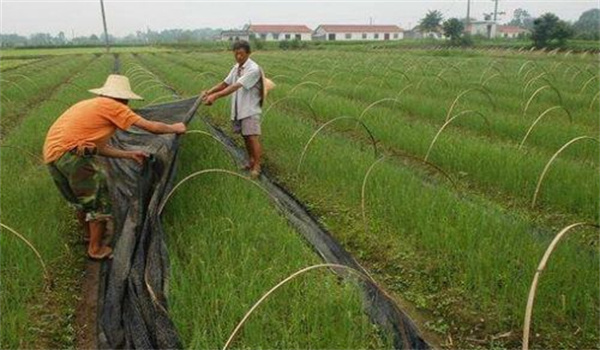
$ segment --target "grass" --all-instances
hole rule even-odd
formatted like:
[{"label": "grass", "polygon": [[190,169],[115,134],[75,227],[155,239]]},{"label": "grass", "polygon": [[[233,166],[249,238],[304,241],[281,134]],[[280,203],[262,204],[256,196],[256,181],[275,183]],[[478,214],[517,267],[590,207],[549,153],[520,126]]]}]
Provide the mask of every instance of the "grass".
[{"label": "grass", "polygon": [[[236,177],[221,173],[206,173],[184,184],[173,195],[165,209],[164,218],[172,269],[170,296],[171,313],[187,348],[213,348],[223,346],[236,324],[250,307],[270,288],[297,270],[321,262],[315,254],[274,208],[263,191]],[[329,272],[322,273],[315,271],[301,277],[276,292],[246,323],[234,346],[244,348],[274,347],[279,348],[377,348],[390,346],[381,339],[378,329],[371,324],[361,307],[361,297],[355,284],[340,281]],[[189,134],[183,137],[177,177],[180,180],[191,173],[204,169],[227,169],[236,171],[235,166],[219,144],[212,139],[201,135]],[[189,129],[204,130],[201,122],[195,121]],[[151,100],[165,92],[156,91],[144,97]],[[125,64],[135,64],[133,60],[123,57]]]},{"label": "grass", "polygon": [[[71,94],[76,93],[80,95],[86,91],[70,78],[87,68],[96,57],[92,56],[77,56],[66,60],[58,58],[42,60],[38,62],[12,70],[1,75],[2,91],[0,110],[1,119],[0,124],[0,135],[4,136],[10,133],[12,129],[16,127],[32,108],[41,103],[50,100],[61,108],[66,109],[69,105],[69,101],[73,101]],[[57,95],[56,90],[64,84],[70,84],[74,88]]]},{"label": "grass", "polygon": [[[263,123],[267,166],[298,195],[312,207],[345,245],[395,291],[398,298],[407,299],[428,315],[424,326],[445,336],[451,335],[458,347],[477,347],[480,342],[511,347],[519,346],[519,337],[529,285],[538,261],[552,237],[560,227],[556,223],[579,215],[596,220],[597,181],[589,181],[597,176],[595,161],[581,161],[583,149],[571,150],[577,154],[560,162],[563,170],[555,169],[555,185],[545,184],[546,198],[542,213],[550,213],[554,218],[539,217],[525,206],[512,209],[503,201],[496,203],[492,194],[482,197],[468,187],[460,195],[444,182],[439,183],[422,171],[396,160],[382,163],[371,175],[367,197],[367,209],[370,231],[365,235],[360,214],[360,186],[367,169],[374,160],[370,147],[353,133],[328,132],[313,143],[299,175],[295,170],[302,148],[319,124],[312,121],[306,107],[296,107],[291,99],[284,107],[273,109]],[[591,347],[598,342],[597,321],[597,242],[594,231],[587,231],[566,240],[556,253],[548,271],[544,274],[536,306],[534,347]],[[547,158],[544,147],[538,147],[521,156],[516,153],[516,146],[498,138],[493,127],[491,137],[485,137],[475,130],[471,131],[461,123],[458,132],[446,131],[432,157],[433,162],[450,169],[454,177],[467,167],[489,179],[485,186],[513,185],[515,190],[504,195],[511,201],[527,192],[521,185],[533,186]],[[194,75],[207,71],[226,72],[232,61],[228,55],[203,54],[190,56],[160,55],[139,57],[147,66],[170,84],[190,95],[215,83],[194,81]],[[365,119],[382,143],[402,142],[403,147],[392,147],[401,151],[412,148],[424,154],[436,129],[423,121],[436,108],[443,112],[434,99],[414,92],[415,106],[420,95],[421,110],[416,109],[411,123],[397,121],[397,116],[374,115]],[[299,55],[281,60],[281,55],[264,53],[256,58],[270,75],[287,73],[291,81],[278,84],[279,93],[270,97],[271,103],[282,97],[295,86],[294,80],[310,72],[315,63],[361,62],[360,58]],[[346,113],[359,114],[362,109],[351,98],[341,99],[334,93],[323,92],[321,112],[328,108],[329,113],[318,113],[320,123]],[[211,112],[219,124],[226,126],[229,104],[221,101]],[[505,104],[497,102],[499,107],[511,111],[504,120],[518,118],[520,103]],[[355,70],[385,65],[391,57],[378,57]],[[595,120],[584,116],[576,127],[591,131]],[[561,120],[552,119],[548,127],[549,132],[561,133]],[[354,87],[348,84],[335,84],[334,89],[350,94]],[[293,95],[305,100],[311,94],[298,88]],[[474,96],[469,102],[480,110],[487,110]],[[504,60],[517,68],[523,62],[510,57]],[[366,84],[358,89],[378,91],[381,87]],[[436,58],[424,57],[429,64],[445,65]],[[511,337],[498,339],[491,337],[512,330]],[[451,103],[457,93],[442,91]],[[554,207],[548,203],[562,201],[567,205]],[[577,114],[575,101],[568,105]],[[448,137],[456,144],[448,147]],[[504,169],[513,163],[516,169]],[[483,72],[473,70],[476,77]],[[482,58],[478,66],[484,69]],[[584,337],[577,336],[584,329]],[[514,97],[502,97],[521,101]]]},{"label": "grass", "polygon": [[[80,235],[74,221],[74,215],[60,195],[44,165],[32,161],[29,155],[15,148],[1,147],[2,166],[0,172],[2,180],[0,199],[2,206],[2,223],[15,229],[25,236],[38,250],[47,263],[51,278],[48,285],[44,283],[42,267],[36,257],[26,245],[7,232],[0,234],[0,246],[3,252],[0,256],[1,282],[0,304],[2,317],[2,331],[0,335],[0,348],[65,348],[74,346],[73,315],[78,296],[77,290],[85,252],[84,247],[79,245]],[[65,110],[65,106],[52,100],[58,98],[70,103],[92,96],[72,85],[64,84],[47,96],[48,100],[32,106],[22,120],[2,141],[2,145],[17,146],[34,154],[41,154],[45,135],[52,122]],[[111,58],[105,57],[94,60],[76,57],[70,64],[75,66],[84,63],[90,63],[84,73],[72,74],[72,81],[81,86],[91,86],[101,85],[106,76]],[[60,82],[60,72],[55,70],[53,76],[48,74],[47,79]]]},{"label": "grass", "polygon": [[[71,48],[67,47],[45,48],[33,48],[11,49],[4,49],[0,50],[0,56],[4,59],[15,57],[26,58],[31,56],[35,57],[61,55],[78,55],[101,54],[105,54],[107,49],[103,46],[98,46],[96,47],[77,47]],[[155,52],[166,51],[166,49],[152,46],[134,46],[124,47],[118,46],[110,48],[110,53],[132,53]]]},{"label": "grass", "polygon": [[[263,119],[266,168],[309,206],[331,232],[412,314],[424,330],[439,335],[442,347],[477,348],[486,347],[519,348],[527,295],[538,262],[556,232],[577,220],[598,221],[598,148],[592,141],[575,144],[560,156],[547,174],[535,210],[529,207],[538,176],[551,155],[570,138],[598,133],[597,105],[589,105],[598,93],[589,81],[597,72],[591,55],[522,53],[500,50],[433,50],[354,52],[340,49],[304,52],[257,52],[255,58],[277,85],[266,103],[280,102]],[[185,183],[174,195],[163,214],[172,266],[169,307],[187,348],[221,347],[238,321],[264,292],[298,269],[320,261],[277,212],[262,191],[236,177],[211,172]],[[71,214],[46,173],[19,149],[2,147],[2,222],[24,234],[48,261],[50,271],[61,269],[69,273],[52,275],[56,284],[66,286],[44,297],[41,268],[30,249],[10,235],[0,235],[2,347],[69,347],[73,342],[68,320],[77,291],[72,288],[78,265]],[[365,317],[355,283],[337,280],[331,273],[314,271],[279,290],[249,320],[233,347],[382,348],[389,344]],[[560,243],[540,281],[534,312],[532,348],[590,348],[598,345],[598,242],[596,230],[575,231]],[[112,68],[112,56],[85,55],[43,59],[2,73],[26,85],[23,76],[36,76],[35,84],[44,85],[29,100],[13,86],[14,105],[6,113],[14,113],[13,123],[1,142],[39,155],[47,127],[69,104],[89,95],[81,87],[100,86]],[[229,53],[168,52],[121,54],[123,70],[138,64],[151,71],[131,70],[133,90],[142,91],[146,99],[131,106],[174,99],[170,85],[183,95],[194,95],[220,81],[234,62]],[[200,134],[183,135],[178,179],[205,168],[235,169],[218,143]],[[468,113],[455,120],[440,136],[428,159],[454,177],[457,187],[423,167],[396,155],[408,154],[422,159],[458,94],[483,83],[494,99],[493,106],[483,93],[466,93],[454,107],[452,115],[468,110],[480,111],[490,123]],[[316,136],[297,171],[300,154],[309,138],[321,125],[342,115],[361,118],[374,134],[386,159],[373,168],[364,192],[367,229],[362,216],[361,191],[365,175],[375,160],[368,136],[350,119],[334,123]],[[521,151],[517,146],[536,117],[559,103],[571,113],[573,121],[552,112],[535,127]],[[221,101],[207,111],[215,123],[228,128],[229,103]],[[532,93],[549,82],[560,94],[561,100],[549,88],[533,98],[525,116],[523,110]],[[364,112],[375,101],[398,97],[400,104],[383,102]],[[192,128],[205,130],[197,121]],[[47,70],[49,64],[64,68]]]}]

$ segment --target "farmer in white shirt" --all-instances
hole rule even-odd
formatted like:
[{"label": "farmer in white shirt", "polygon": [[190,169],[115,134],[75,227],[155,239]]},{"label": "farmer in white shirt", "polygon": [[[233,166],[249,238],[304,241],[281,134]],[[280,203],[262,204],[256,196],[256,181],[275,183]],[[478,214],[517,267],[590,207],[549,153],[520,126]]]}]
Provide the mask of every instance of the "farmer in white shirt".
[{"label": "farmer in white shirt", "polygon": [[202,93],[203,100],[206,105],[211,105],[218,99],[232,94],[231,103],[231,116],[233,131],[242,135],[244,139],[250,162],[244,168],[250,171],[251,177],[256,178],[260,174],[262,149],[259,140],[261,133],[261,108],[265,93],[264,86],[264,79],[261,68],[254,61],[249,58],[251,51],[248,41],[239,40],[235,42],[232,48],[236,63],[224,81],[209,90]]}]

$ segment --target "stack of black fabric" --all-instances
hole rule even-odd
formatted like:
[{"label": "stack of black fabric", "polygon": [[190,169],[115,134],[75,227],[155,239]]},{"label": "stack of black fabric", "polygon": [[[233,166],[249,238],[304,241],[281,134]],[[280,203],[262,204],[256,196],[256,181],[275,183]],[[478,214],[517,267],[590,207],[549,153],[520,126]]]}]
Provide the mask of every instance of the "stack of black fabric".
[{"label": "stack of black fabric", "polygon": [[[165,292],[167,288],[169,273],[169,265],[163,230],[158,211],[161,204],[172,185],[180,138],[174,134],[156,135],[134,128],[128,131],[117,131],[110,141],[115,148],[143,150],[151,155],[142,166],[131,160],[114,158],[106,159],[110,190],[113,206],[115,236],[113,240],[114,258],[104,264],[101,274],[99,300],[98,347],[109,349],[167,349],[182,348],[182,344],[167,312],[168,308]],[[171,123],[180,122],[189,123],[200,104],[200,99],[194,98],[140,109],[135,112],[147,119]]]}]

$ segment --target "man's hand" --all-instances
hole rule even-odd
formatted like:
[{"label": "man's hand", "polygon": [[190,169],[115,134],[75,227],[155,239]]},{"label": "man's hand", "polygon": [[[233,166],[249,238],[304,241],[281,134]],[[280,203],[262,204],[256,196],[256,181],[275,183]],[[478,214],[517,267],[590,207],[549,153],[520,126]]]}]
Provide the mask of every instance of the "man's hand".
[{"label": "man's hand", "polygon": [[209,106],[212,105],[217,98],[218,97],[214,94],[209,94],[211,95],[205,96],[204,100],[204,104]]},{"label": "man's hand", "polygon": [[182,134],[186,132],[187,129],[185,124],[180,122],[181,123],[176,123],[171,125],[172,128],[174,133],[178,134]]},{"label": "man's hand", "polygon": [[144,161],[148,156],[148,154],[142,151],[129,151],[128,154],[130,159],[135,160],[138,164],[142,165]]}]

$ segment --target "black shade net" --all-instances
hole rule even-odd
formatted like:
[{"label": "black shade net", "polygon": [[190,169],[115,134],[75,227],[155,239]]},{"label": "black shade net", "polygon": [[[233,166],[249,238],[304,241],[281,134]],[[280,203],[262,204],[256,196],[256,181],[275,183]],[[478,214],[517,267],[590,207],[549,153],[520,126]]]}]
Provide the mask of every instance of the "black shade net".
[{"label": "black shade net", "polygon": [[[106,158],[114,218],[114,258],[103,265],[100,284],[98,331],[98,347],[105,349],[178,349],[184,347],[173,323],[169,317],[167,295],[169,276],[169,264],[164,232],[159,215],[159,209],[173,184],[180,137],[171,134],[155,135],[133,128],[127,131],[118,131],[111,139],[112,146],[116,148],[142,150],[152,155],[142,166],[129,159]],[[318,222],[292,194],[263,175],[260,181],[276,200],[276,204],[292,224],[327,262],[342,264],[366,272]],[[363,292],[365,309],[372,321],[393,337],[393,347],[401,349],[425,349],[429,347],[411,321],[377,285],[364,282],[361,286]],[[135,112],[147,119],[171,123],[180,122],[189,123],[201,103],[195,98],[140,109]],[[241,161],[246,155],[223,132],[209,125],[209,130],[226,145],[228,151]]]},{"label": "black shade net", "polygon": [[[168,253],[165,244],[164,233],[158,213],[160,205],[171,187],[178,153],[179,137],[173,134],[155,135],[132,127],[131,131],[118,131],[111,139],[111,145],[119,149],[142,150],[151,155],[142,167],[130,159],[106,158],[114,221],[114,258],[103,266],[99,298],[98,343],[99,348],[162,349],[182,348],[182,344],[167,311],[168,307],[166,295],[169,273]],[[135,110],[138,114],[147,119],[171,123],[180,122],[189,123],[199,105],[197,97],[172,103]]]}]

